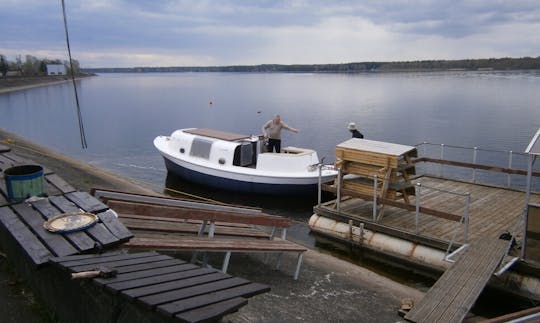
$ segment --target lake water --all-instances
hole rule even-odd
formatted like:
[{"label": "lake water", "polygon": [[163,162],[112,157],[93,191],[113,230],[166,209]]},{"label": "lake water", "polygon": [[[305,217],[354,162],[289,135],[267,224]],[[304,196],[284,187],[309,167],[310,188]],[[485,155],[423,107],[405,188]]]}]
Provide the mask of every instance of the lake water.
[{"label": "lake water", "polygon": [[263,123],[279,113],[290,126],[300,129],[300,134],[283,132],[284,145],[314,148],[329,163],[334,162],[334,146],[351,137],[345,126],[354,121],[366,138],[409,145],[425,142],[446,144],[450,152],[452,146],[478,147],[486,149],[523,151],[540,125],[540,72],[448,72],[371,74],[207,73],[104,74],[79,81],[77,85],[89,149],[81,149],[72,83],[55,85],[0,95],[0,127],[70,156],[116,173],[150,183],[159,191],[165,186],[224,201],[263,207],[279,213],[296,214],[305,219],[309,216],[314,201],[286,200],[276,206],[274,199],[249,197],[211,191],[168,177],[162,159],[151,143],[156,135],[169,135],[175,129],[189,127],[204,127],[247,134],[259,134]]}]

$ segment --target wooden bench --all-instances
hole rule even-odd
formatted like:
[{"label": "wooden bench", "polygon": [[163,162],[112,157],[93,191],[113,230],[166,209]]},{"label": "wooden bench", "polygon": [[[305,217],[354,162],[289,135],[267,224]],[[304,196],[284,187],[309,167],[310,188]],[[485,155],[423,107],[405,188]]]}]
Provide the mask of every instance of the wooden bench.
[{"label": "wooden bench", "polygon": [[[294,278],[297,279],[301,265],[303,252],[308,250],[304,247],[286,240],[286,232],[291,223],[289,219],[257,212],[249,214],[245,213],[227,212],[162,205],[137,202],[130,202],[114,200],[109,200],[108,205],[117,212],[122,220],[127,219],[128,227],[133,230],[129,223],[134,224],[134,217],[143,217],[148,222],[145,226],[143,222],[138,223],[140,229],[150,231],[162,226],[159,222],[168,219],[178,221],[187,220],[196,220],[201,221],[198,229],[197,236],[177,236],[160,234],[136,233],[134,238],[127,246],[131,248],[138,248],[162,250],[172,250],[176,249],[200,251],[219,251],[226,252],[222,267],[223,272],[227,271],[230,257],[232,252],[275,252],[279,253],[286,252],[293,252],[298,253],[297,263]],[[254,229],[233,226],[227,227],[215,225],[225,223],[271,227],[271,234],[256,234]],[[187,228],[192,224],[181,222],[176,222],[177,230],[193,231],[193,227]],[[281,229],[281,239],[274,239],[277,229]],[[173,232],[173,226],[164,229],[160,232]],[[237,238],[216,237],[216,234],[233,236]],[[280,258],[278,258],[278,269]]]},{"label": "wooden bench", "polygon": [[[185,250],[208,251],[218,251],[225,252],[222,268],[222,272],[226,273],[228,268],[230,257],[232,252],[270,252],[274,253],[293,252],[298,254],[296,266],[293,279],[297,280],[299,275],[303,254],[307,249],[304,247],[286,240],[276,239],[270,240],[252,239],[219,238],[211,237],[189,236],[159,235],[153,234],[138,234],[127,243],[126,242],[125,247],[134,249],[157,250]],[[280,256],[276,265],[276,269],[280,268]]]}]

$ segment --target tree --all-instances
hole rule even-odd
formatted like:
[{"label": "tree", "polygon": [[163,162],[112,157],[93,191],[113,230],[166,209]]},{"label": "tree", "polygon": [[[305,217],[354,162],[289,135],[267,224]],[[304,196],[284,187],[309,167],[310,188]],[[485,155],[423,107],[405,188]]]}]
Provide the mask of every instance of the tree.
[{"label": "tree", "polygon": [[6,77],[9,68],[9,64],[5,56],[1,54],[0,55],[0,72],[2,75],[2,77]]},{"label": "tree", "polygon": [[17,55],[16,58],[16,70],[18,74],[18,75],[22,75],[23,71],[23,65],[21,55]]},{"label": "tree", "polygon": [[[72,62],[73,71],[73,75],[79,75],[80,73],[80,65],[77,59],[72,59],[71,64]],[[71,74],[71,68],[68,60],[63,64],[67,66],[67,73],[70,74]]]},{"label": "tree", "polygon": [[38,75],[40,70],[41,61],[35,57],[31,55],[26,55],[26,60],[23,65],[23,74],[27,76],[29,76]]}]

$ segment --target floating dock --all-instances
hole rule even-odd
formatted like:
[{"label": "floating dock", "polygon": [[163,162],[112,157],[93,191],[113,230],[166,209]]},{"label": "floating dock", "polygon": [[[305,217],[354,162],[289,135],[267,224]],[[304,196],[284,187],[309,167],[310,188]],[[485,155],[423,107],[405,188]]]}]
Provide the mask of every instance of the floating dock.
[{"label": "floating dock", "polygon": [[[528,151],[524,154],[499,152],[510,159],[504,167],[477,163],[478,154],[488,152],[474,148],[469,149],[471,155],[461,152],[457,155],[470,161],[452,159],[449,155],[450,148],[465,148],[440,145],[435,157],[421,154],[426,148],[419,146],[408,146],[353,138],[336,146],[336,165],[340,172],[333,184],[320,186],[324,190],[336,194],[337,199],[316,205],[309,224],[313,233],[350,245],[370,250],[401,263],[405,262],[432,271],[442,273],[452,267],[452,257],[460,259],[460,254],[471,244],[497,240],[502,236],[508,238],[502,242],[506,247],[494,269],[499,277],[489,280],[493,272],[488,275],[489,285],[524,297],[540,300],[540,264],[537,249],[540,228],[537,224],[540,207],[540,194],[530,190],[531,182],[538,179],[540,174],[533,166],[536,156]],[[496,184],[485,183],[482,179],[486,173],[495,174],[500,181]],[[529,189],[515,188],[510,185],[511,181],[528,184]],[[519,157],[523,160],[524,169],[519,169],[513,165]]]}]

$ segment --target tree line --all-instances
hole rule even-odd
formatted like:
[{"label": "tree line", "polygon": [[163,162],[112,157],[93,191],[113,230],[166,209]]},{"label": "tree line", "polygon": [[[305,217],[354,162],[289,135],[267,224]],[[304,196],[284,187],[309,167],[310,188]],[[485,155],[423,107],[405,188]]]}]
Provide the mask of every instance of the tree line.
[{"label": "tree line", "polygon": [[[4,54],[0,54],[0,72],[2,77],[6,77],[9,72],[13,72],[13,74],[20,76],[41,76],[47,74],[47,64],[60,64],[65,66],[68,73],[71,73],[71,67],[68,61],[62,61],[59,59],[38,58],[31,55],[26,55],[23,62],[21,55],[17,55],[14,61],[9,61]],[[77,60],[73,59],[72,61],[73,71],[77,76],[81,72],[80,65]]]},{"label": "tree line", "polygon": [[193,67],[143,67],[121,68],[86,68],[82,70],[85,72],[97,73],[114,72],[133,73],[156,72],[276,72],[331,73],[388,72],[413,71],[437,71],[460,70],[529,70],[540,69],[540,56],[539,57],[474,59],[454,60],[432,60],[393,62],[365,62],[334,64],[297,64],[289,65],[273,64],[251,65],[219,66]]}]

